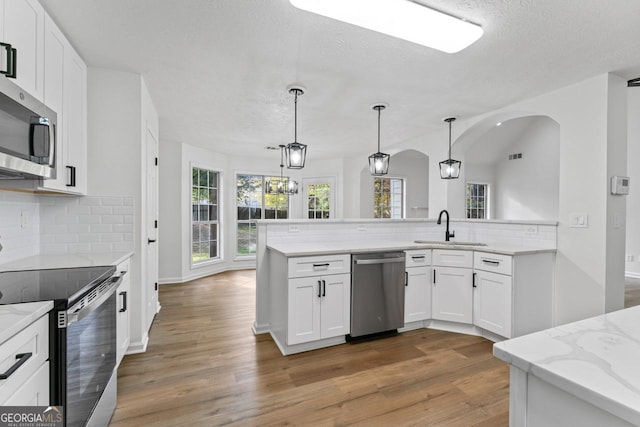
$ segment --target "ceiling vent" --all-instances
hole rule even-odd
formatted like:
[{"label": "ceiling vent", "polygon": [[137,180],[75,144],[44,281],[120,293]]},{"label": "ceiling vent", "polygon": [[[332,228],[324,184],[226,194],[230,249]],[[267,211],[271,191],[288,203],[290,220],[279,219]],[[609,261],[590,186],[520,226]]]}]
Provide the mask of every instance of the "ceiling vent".
[{"label": "ceiling vent", "polygon": [[509,160],[514,160],[523,158],[522,157],[522,153],[517,153],[515,154],[509,154]]}]

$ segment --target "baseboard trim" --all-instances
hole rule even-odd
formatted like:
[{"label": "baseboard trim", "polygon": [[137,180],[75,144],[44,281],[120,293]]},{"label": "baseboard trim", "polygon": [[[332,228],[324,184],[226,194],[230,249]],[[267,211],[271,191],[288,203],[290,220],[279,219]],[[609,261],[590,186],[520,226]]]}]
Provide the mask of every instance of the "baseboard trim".
[{"label": "baseboard trim", "polygon": [[146,352],[147,346],[149,341],[149,337],[148,334],[145,334],[141,342],[131,342],[125,354],[126,355],[137,354]]},{"label": "baseboard trim", "polygon": [[188,276],[182,277],[178,277],[160,278],[158,281],[159,285],[172,284],[182,284],[205,277],[216,274],[222,273],[228,271],[248,270],[255,269],[255,266],[241,265],[237,265],[229,266],[221,265],[220,267],[213,270],[209,270],[201,272],[196,273]]},{"label": "baseboard trim", "polygon": [[627,278],[640,279],[640,273],[625,271],[625,278]]}]

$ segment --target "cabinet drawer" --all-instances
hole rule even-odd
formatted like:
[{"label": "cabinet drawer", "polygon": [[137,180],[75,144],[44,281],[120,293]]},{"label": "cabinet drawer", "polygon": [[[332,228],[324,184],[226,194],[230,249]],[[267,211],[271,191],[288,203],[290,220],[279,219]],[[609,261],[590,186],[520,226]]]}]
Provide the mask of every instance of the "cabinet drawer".
[{"label": "cabinet drawer", "polygon": [[119,272],[123,272],[128,273],[130,269],[130,258],[128,258],[124,261],[123,261],[116,266],[116,272],[121,273]]},{"label": "cabinet drawer", "polygon": [[412,267],[427,266],[431,266],[431,250],[405,250],[406,258],[405,264],[406,268]]},{"label": "cabinet drawer", "polygon": [[24,356],[22,357],[27,360],[19,366],[7,379],[0,381],[0,404],[7,401],[48,359],[49,347],[49,328],[48,315],[45,315],[5,342],[0,347],[0,373],[5,373],[20,362],[16,355],[32,353],[30,357]]},{"label": "cabinet drawer", "polygon": [[474,252],[474,269],[508,275],[512,275],[512,256],[482,252]]},{"label": "cabinet drawer", "polygon": [[433,265],[436,266],[459,267],[471,268],[473,265],[473,251],[457,250],[445,250],[437,249],[433,251]]},{"label": "cabinet drawer", "polygon": [[350,254],[338,254],[336,255],[302,257],[288,258],[288,278],[317,276],[324,275],[333,274],[350,273]]}]

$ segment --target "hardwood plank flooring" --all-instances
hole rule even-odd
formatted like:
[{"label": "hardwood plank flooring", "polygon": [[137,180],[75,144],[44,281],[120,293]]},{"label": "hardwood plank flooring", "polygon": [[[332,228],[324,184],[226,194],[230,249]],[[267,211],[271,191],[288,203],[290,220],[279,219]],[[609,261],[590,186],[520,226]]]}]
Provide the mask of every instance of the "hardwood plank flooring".
[{"label": "hardwood plank flooring", "polygon": [[640,305],[640,279],[634,278],[625,278],[625,308]]},{"label": "hardwood plank flooring", "polygon": [[111,426],[209,426],[232,425],[268,426],[283,425],[344,426],[454,426],[499,427],[508,425],[508,366],[491,355],[492,343],[482,338],[426,329],[408,332],[378,340],[344,345],[283,357],[269,335],[254,336],[250,329],[255,313],[255,270],[247,270],[220,274],[185,284],[160,286],[161,309],[150,332],[150,340],[146,354],[125,356],[118,373],[118,401]]}]

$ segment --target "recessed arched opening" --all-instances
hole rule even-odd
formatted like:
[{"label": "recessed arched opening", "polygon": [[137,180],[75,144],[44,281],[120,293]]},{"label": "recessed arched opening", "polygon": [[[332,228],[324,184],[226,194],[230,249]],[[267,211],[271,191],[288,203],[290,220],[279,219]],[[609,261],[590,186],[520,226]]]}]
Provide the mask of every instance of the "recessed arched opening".
[{"label": "recessed arched opening", "polygon": [[486,119],[470,128],[457,139],[453,146],[454,156],[463,160],[461,179],[448,187],[449,205],[454,212],[454,216],[461,218],[481,218],[509,220],[557,220],[559,213],[559,173],[560,125],[548,116],[532,115],[509,117],[505,119]]},{"label": "recessed arched opening", "polygon": [[[389,191],[394,194],[389,194],[389,199],[382,202],[389,204],[389,213],[393,212],[395,218],[401,212],[401,218],[427,218],[429,202],[429,156],[417,150],[409,149],[392,155],[390,159],[389,173],[379,178],[398,180],[390,184]],[[376,218],[376,199],[374,178],[366,165],[360,172],[360,218]],[[402,198],[398,198],[398,185],[402,185]],[[381,190],[386,192],[387,188]]]}]

